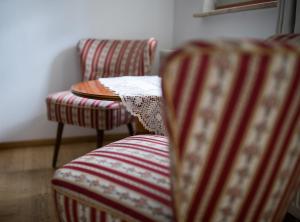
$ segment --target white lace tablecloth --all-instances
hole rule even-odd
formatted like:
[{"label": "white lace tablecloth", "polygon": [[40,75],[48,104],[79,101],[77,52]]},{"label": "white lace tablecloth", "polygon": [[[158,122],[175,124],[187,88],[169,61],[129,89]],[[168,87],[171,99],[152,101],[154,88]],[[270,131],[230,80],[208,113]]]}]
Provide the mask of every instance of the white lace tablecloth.
[{"label": "white lace tablecloth", "polygon": [[122,77],[100,78],[99,77],[99,81],[108,88],[113,91],[120,96],[123,103],[131,114],[137,117],[143,126],[148,130],[157,134],[165,135],[165,127],[163,121],[161,109],[162,103],[161,78],[157,76],[124,76]]}]

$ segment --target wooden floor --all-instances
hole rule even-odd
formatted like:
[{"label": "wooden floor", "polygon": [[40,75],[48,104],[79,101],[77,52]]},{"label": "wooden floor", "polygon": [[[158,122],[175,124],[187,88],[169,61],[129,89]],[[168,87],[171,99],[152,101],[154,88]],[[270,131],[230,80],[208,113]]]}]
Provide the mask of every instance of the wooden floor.
[{"label": "wooden floor", "polygon": [[[51,192],[50,181],[54,171],[51,167],[52,154],[53,150],[53,146],[43,146],[39,147],[34,147],[2,149],[0,151],[0,222],[57,222],[54,210],[54,206]],[[66,163],[73,159],[82,155],[94,149],[96,144],[92,143],[82,143],[80,144],[74,144],[62,145],[58,161],[58,166]]]},{"label": "wooden floor", "polygon": [[[50,181],[54,172],[51,165],[53,146],[42,146],[38,147],[30,147],[3,149],[0,149],[0,222],[55,222],[57,221],[51,192]],[[80,143],[76,144],[62,145],[58,161],[58,165],[60,166],[94,149],[95,147],[95,143]],[[283,222],[298,222],[300,221],[290,215],[288,215]]]}]

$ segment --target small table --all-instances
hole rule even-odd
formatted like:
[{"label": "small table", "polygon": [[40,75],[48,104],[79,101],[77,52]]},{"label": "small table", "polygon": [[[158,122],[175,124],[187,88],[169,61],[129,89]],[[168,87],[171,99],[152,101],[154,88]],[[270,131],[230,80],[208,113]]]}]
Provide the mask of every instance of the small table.
[{"label": "small table", "polygon": [[106,87],[97,80],[92,80],[90,81],[82,82],[72,85],[71,89],[72,93],[73,93],[78,96],[93,99],[104,100],[117,101],[121,101],[120,97],[114,92],[110,90],[110,89]]},{"label": "small table", "polygon": [[[92,80],[90,81],[82,82],[72,85],[71,90],[72,93],[78,96],[86,98],[99,100],[120,101],[121,103],[121,98],[114,92],[108,88],[103,85],[99,80]],[[148,134],[150,133],[147,129],[146,130],[136,117],[136,133],[139,134]]]}]

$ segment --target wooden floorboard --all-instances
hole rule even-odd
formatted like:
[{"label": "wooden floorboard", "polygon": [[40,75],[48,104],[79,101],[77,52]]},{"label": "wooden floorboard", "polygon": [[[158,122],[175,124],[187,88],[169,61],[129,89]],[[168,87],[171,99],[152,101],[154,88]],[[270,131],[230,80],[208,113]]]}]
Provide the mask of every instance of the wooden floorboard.
[{"label": "wooden floorboard", "polygon": [[[54,171],[51,166],[53,146],[41,146],[39,147],[26,147],[0,150],[0,222],[57,222],[52,197],[50,182]],[[94,143],[78,143],[76,144],[72,144],[62,145],[58,160],[58,167],[96,148]]]},{"label": "wooden floorboard", "polygon": [[[50,182],[54,171],[51,167],[53,146],[43,146],[35,147],[25,147],[9,149],[0,149],[0,222],[57,222],[52,195]],[[61,166],[66,163],[96,148],[96,144],[91,142],[89,143],[82,143],[62,145],[60,154],[58,160],[58,166]],[[291,217],[287,217],[283,222],[292,222]]]}]

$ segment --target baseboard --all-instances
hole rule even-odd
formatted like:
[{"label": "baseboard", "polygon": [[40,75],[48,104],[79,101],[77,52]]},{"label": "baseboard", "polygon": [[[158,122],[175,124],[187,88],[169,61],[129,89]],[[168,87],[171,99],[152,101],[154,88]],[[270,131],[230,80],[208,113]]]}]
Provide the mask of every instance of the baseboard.
[{"label": "baseboard", "polygon": [[[45,146],[54,145],[55,141],[55,138],[52,139],[42,139],[32,140],[18,141],[6,142],[0,143],[0,149],[26,147]],[[96,137],[94,136],[80,136],[78,137],[70,137],[62,138],[61,144],[65,144],[81,143],[88,142],[96,142]],[[126,133],[120,133],[116,134],[108,134],[104,136],[104,141],[107,142],[115,141],[130,136]]]}]

